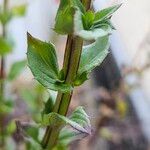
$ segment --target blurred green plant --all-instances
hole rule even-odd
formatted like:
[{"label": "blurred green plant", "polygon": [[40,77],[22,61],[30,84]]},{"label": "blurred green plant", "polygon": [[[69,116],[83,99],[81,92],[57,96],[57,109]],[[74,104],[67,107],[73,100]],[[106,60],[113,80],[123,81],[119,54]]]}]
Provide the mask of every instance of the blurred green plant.
[{"label": "blurred green plant", "polygon": [[14,104],[14,100],[13,102],[12,98],[8,98],[6,97],[5,84],[7,82],[12,83],[10,82],[14,81],[21,72],[25,66],[26,65],[26,61],[19,61],[12,64],[11,68],[8,74],[6,72],[5,67],[6,69],[5,62],[5,57],[12,51],[13,47],[12,43],[9,41],[8,36],[9,36],[7,32],[7,26],[11,20],[12,19],[15,17],[20,16],[20,17],[24,15],[25,14],[26,6],[27,5],[21,5],[13,7],[10,10],[8,7],[8,0],[4,0],[3,2],[3,6],[0,6],[0,21],[2,28],[2,33],[0,36],[0,55],[1,59],[0,66],[0,149],[7,149],[6,142],[7,144],[7,139],[15,130],[16,129],[15,122],[14,120],[10,121],[9,122],[9,123],[6,123],[6,116],[12,112],[13,110]]},{"label": "blurred green plant", "polygon": [[[30,132],[24,130],[26,134],[30,137],[28,148],[33,149],[33,145],[37,145],[40,147],[38,149],[67,149],[70,142],[77,139],[91,134],[91,127],[89,117],[81,106],[77,107],[70,117],[66,117],[66,116],[71,99],[74,87],[83,84],[89,77],[90,72],[97,66],[101,64],[109,52],[109,36],[114,28],[110,20],[112,15],[121,5],[117,5],[102,10],[95,13],[90,9],[91,4],[91,0],[61,0],[56,17],[54,30],[59,34],[68,35],[65,52],[63,67],[61,70],[59,69],[55,46],[51,43],[44,42],[31,36],[29,33],[27,34],[28,48],[27,56],[28,62],[29,67],[35,79],[45,87],[49,90],[56,91],[58,92],[56,98],[50,97],[46,103],[43,111],[42,112],[42,118],[40,123],[35,125],[34,131],[31,128]],[[92,44],[85,46],[82,45],[84,40],[94,41]],[[46,131],[42,130],[46,127]],[[43,138],[40,136],[43,135]]]}]

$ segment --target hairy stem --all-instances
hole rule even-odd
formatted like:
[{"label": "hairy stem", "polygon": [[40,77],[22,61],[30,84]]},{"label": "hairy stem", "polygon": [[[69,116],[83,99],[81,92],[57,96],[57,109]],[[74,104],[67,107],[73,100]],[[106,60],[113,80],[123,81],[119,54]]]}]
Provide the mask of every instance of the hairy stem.
[{"label": "hairy stem", "polygon": [[[0,68],[1,66],[0,71],[0,102],[3,102],[4,98],[4,86],[5,70],[5,59],[3,55],[1,58],[0,65],[1,63]],[[0,114],[0,146],[3,150],[5,143],[5,135],[4,122],[4,118],[3,114]],[[6,36],[6,25],[4,24],[2,24],[2,37],[5,38]],[[4,0],[3,3],[3,12],[5,13],[7,10],[8,0]]]},{"label": "hairy stem", "polygon": [[[72,84],[77,74],[78,69],[80,60],[81,52],[82,52],[83,40],[79,37],[72,35],[68,35],[65,52],[63,67],[64,75],[65,79],[65,83],[67,83]],[[66,93],[58,92],[58,93],[54,107],[53,111],[61,115],[66,115],[68,110],[72,95],[73,91]],[[42,147],[51,150],[55,145],[60,132],[61,128],[49,127],[51,126],[47,127],[46,132],[43,139],[42,143]],[[89,9],[91,4],[91,0],[83,0],[82,2],[87,10],[88,9]]]}]

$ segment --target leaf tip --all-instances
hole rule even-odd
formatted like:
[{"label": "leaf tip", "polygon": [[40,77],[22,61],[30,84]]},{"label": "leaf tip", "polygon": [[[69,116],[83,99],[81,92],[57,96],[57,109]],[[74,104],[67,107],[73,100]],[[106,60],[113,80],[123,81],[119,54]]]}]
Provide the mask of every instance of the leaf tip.
[{"label": "leaf tip", "polygon": [[118,4],[116,4],[116,10],[117,10],[124,4],[122,3]]},{"label": "leaf tip", "polygon": [[32,35],[28,32],[27,33],[27,41],[30,41],[32,39]]}]

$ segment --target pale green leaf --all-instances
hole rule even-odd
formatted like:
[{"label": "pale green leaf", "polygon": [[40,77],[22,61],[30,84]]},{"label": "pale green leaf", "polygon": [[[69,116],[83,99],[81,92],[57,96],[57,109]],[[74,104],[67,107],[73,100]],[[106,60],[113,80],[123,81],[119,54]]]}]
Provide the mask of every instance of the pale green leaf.
[{"label": "pale green leaf", "polygon": [[25,67],[27,63],[27,61],[25,60],[21,60],[23,61],[18,61],[13,64],[12,65],[8,74],[8,80],[12,80],[11,81],[16,79],[18,77]]},{"label": "pale green leaf", "polygon": [[19,121],[16,121],[16,125],[19,132],[20,130],[22,137],[23,135],[26,144],[26,148],[29,150],[33,150],[37,149],[35,150],[40,150],[42,149],[40,143],[39,137],[40,131],[39,133],[40,128],[38,124],[32,123],[34,124],[25,123],[25,122],[23,123]]},{"label": "pale green leaf", "polygon": [[10,11],[4,12],[1,11],[0,14],[0,22],[5,25],[6,24],[12,19],[12,13]]},{"label": "pale green leaf", "polygon": [[12,135],[16,130],[16,125],[15,120],[11,120],[6,127],[6,131],[8,135]]},{"label": "pale green leaf", "polygon": [[28,62],[30,68],[36,80],[40,82],[43,86],[49,89],[59,91],[66,92],[71,90],[72,88],[71,86],[63,83],[65,81],[60,80],[59,77],[59,71],[57,58],[54,45],[53,45],[50,43],[43,42],[35,38],[28,34],[28,50],[27,54]]},{"label": "pale green leaf", "polygon": [[33,89],[25,88],[26,89],[22,89],[20,92],[20,95],[22,99],[23,100],[24,100],[28,107],[28,111],[29,111],[33,112],[36,108],[37,110],[37,105],[36,107],[37,101],[37,96],[34,90]]},{"label": "pale green leaf", "polygon": [[86,81],[86,77],[85,76],[89,74],[94,68],[102,63],[106,56],[107,56],[109,47],[108,36],[106,36],[98,38],[95,42],[89,45],[83,47],[83,51],[82,51],[80,63],[78,72],[77,76],[77,80],[76,78],[77,82],[79,79],[83,82],[85,81],[81,79],[82,75]]},{"label": "pale green leaf", "polygon": [[85,134],[78,132],[78,131],[68,127],[64,127],[66,128],[63,128],[60,132],[58,140],[58,144],[62,145],[67,146],[72,142],[76,140],[82,139],[82,138],[86,136]]},{"label": "pale green leaf", "polygon": [[85,8],[81,2],[81,0],[70,0],[72,4],[72,8],[73,7],[80,10],[83,14],[84,13],[86,12]]},{"label": "pale green leaf", "polygon": [[[100,37],[106,36],[106,35],[110,34],[112,30],[110,26],[105,24],[106,25],[103,25],[98,28],[88,29],[88,30],[84,28],[84,24],[86,23],[83,24],[82,14],[79,10],[77,11],[76,12],[74,18],[74,34],[86,40],[94,40]],[[85,22],[87,20],[86,18]]]},{"label": "pale green leaf", "polygon": [[31,137],[32,139],[38,143],[40,143],[38,136],[39,136],[39,126],[37,125],[32,125],[25,127],[24,130],[27,136]]},{"label": "pale green leaf", "polygon": [[[75,129],[76,128],[71,128],[67,126],[68,127],[65,127],[61,130],[59,135],[58,144],[64,145],[66,146],[72,142],[76,140],[78,140],[83,138],[88,135],[86,134],[88,133],[85,133]],[[73,113],[69,118],[73,121],[79,124],[83,127],[90,133],[91,131],[91,127],[90,123],[89,118],[82,107],[79,106]]]},{"label": "pale green leaf", "polygon": [[15,16],[24,16],[26,12],[27,5],[25,4],[21,4],[23,5],[16,6],[12,8],[12,14]]},{"label": "pale green leaf", "polygon": [[42,124],[45,126],[52,125],[52,126],[56,126],[56,127],[69,125],[76,130],[82,133],[91,134],[91,127],[88,115],[87,115],[82,107],[78,107],[72,114],[69,118],[66,117],[53,112],[49,114],[45,115],[44,115]]},{"label": "pale green leaf", "polygon": [[12,113],[12,112],[14,109],[14,104],[12,100],[6,100],[2,103],[1,101],[0,103],[0,112],[3,114],[7,114]]}]

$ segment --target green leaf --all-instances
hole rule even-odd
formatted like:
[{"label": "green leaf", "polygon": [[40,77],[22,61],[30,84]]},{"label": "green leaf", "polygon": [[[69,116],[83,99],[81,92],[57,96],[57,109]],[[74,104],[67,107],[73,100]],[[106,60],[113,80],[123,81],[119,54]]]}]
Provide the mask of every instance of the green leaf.
[{"label": "green leaf", "polygon": [[8,124],[6,128],[7,134],[12,135],[16,130],[16,125],[15,120],[11,120]]},{"label": "green leaf", "polygon": [[24,100],[28,107],[28,111],[32,112],[33,113],[35,109],[37,109],[36,105],[37,103],[37,96],[34,90],[33,89],[25,88],[26,89],[22,89],[20,92],[20,95],[22,99],[23,100]]},{"label": "green leaf", "polygon": [[2,12],[1,10],[0,15],[0,22],[5,25],[6,24],[12,19],[12,13],[8,11],[6,12]]},{"label": "green leaf", "polygon": [[90,29],[93,24],[95,16],[94,12],[90,11],[87,12],[82,16],[83,26],[85,30],[86,30]]},{"label": "green leaf", "polygon": [[27,5],[25,4],[21,4],[23,5],[16,6],[12,8],[12,14],[15,16],[24,16],[26,12]]},{"label": "green leaf", "polygon": [[25,146],[26,144],[26,149],[29,150],[43,150],[40,144],[35,142],[35,141],[31,139],[27,141],[26,140]]},{"label": "green leaf", "polygon": [[73,129],[68,127],[64,127],[60,132],[58,140],[58,145],[68,146],[68,145],[74,141],[84,138],[86,135],[86,134],[81,133],[76,130]]},{"label": "green leaf", "polygon": [[84,81],[83,79],[87,80],[85,76],[89,74],[94,68],[102,63],[106,56],[107,56],[109,47],[108,36],[105,36],[103,37],[98,38],[95,42],[87,46],[84,46],[83,49],[81,56],[81,58],[78,72],[76,81],[81,80],[83,83]]},{"label": "green leaf", "polygon": [[109,26],[112,30],[115,30],[115,28],[111,21],[109,20],[111,19],[107,19],[103,21],[93,25],[92,28],[97,29],[95,28],[100,28],[105,26]]},{"label": "green leaf", "polygon": [[80,10],[83,14],[84,13],[86,12],[85,8],[81,2],[80,0],[70,0],[71,4],[72,2],[72,7],[73,7]]},{"label": "green leaf", "polygon": [[112,14],[119,9],[119,7],[123,4],[118,4],[120,5],[115,5],[111,7],[109,7],[100,11],[96,12],[95,16],[94,23],[97,23],[101,21],[110,17],[111,17]]},{"label": "green leaf", "polygon": [[66,92],[71,90],[72,89],[71,85],[66,84],[62,83],[65,81],[60,80],[59,77],[59,71],[57,58],[54,45],[53,45],[50,43],[43,42],[35,38],[33,38],[29,33],[28,35],[28,50],[27,54],[28,62],[30,68],[36,80],[40,82],[43,86],[49,89],[59,91]]},{"label": "green leaf", "polygon": [[14,109],[14,104],[12,100],[6,100],[2,103],[0,103],[0,112],[3,114],[7,114],[12,113],[12,112]]},{"label": "green leaf", "polygon": [[12,81],[13,80],[14,80],[18,77],[25,67],[27,63],[27,61],[25,60],[21,60],[23,61],[18,61],[16,62],[12,65],[8,74],[8,80]]},{"label": "green leaf", "polygon": [[73,32],[74,20],[73,21],[75,10],[75,9],[79,9],[81,12],[85,12],[85,10],[81,2],[79,1],[81,0],[61,0],[60,5],[58,9],[55,21],[55,25],[54,29],[57,33],[62,34],[68,34]]},{"label": "green leaf", "polygon": [[11,53],[12,47],[12,46],[7,40],[2,38],[1,36],[0,38],[0,55],[3,55],[1,56],[8,54],[10,51]]},{"label": "green leaf", "polygon": [[[59,135],[58,144],[66,146],[72,142],[76,140],[84,138],[86,135],[87,137],[87,133],[84,133],[79,131],[74,128],[64,127],[61,131]],[[73,121],[81,125],[81,126],[86,128],[86,130],[88,130],[90,134],[91,130],[91,126],[90,123],[89,118],[85,112],[82,107],[79,106],[73,113],[71,117],[69,118]]]},{"label": "green leaf", "polygon": [[28,136],[32,138],[32,139],[38,143],[40,143],[39,138],[38,140],[39,132],[39,126],[37,125],[31,125],[25,128],[24,129],[24,130],[27,135]]},{"label": "green leaf", "polygon": [[50,125],[58,127],[63,126],[69,125],[74,129],[82,133],[91,134],[91,127],[88,115],[85,112],[83,108],[83,107],[80,106],[76,108],[76,109],[69,118],[66,117],[53,112],[49,114],[45,115],[44,114],[43,121],[44,122],[42,122],[44,126],[46,126]]},{"label": "green leaf", "polygon": [[48,114],[52,112],[53,111],[53,107],[55,102],[55,98],[54,100],[52,96],[51,95],[45,104],[44,109],[42,112],[42,118],[44,114]]},{"label": "green leaf", "polygon": [[66,146],[62,144],[58,144],[52,149],[55,150],[68,150],[70,149]]},{"label": "green leaf", "polygon": [[[106,35],[110,34],[112,30],[110,26],[106,24],[104,25],[102,25],[98,28],[91,28],[87,30],[88,29],[83,27],[86,26],[83,24],[90,24],[88,23],[85,23],[85,21],[87,22],[88,18],[85,20],[86,19],[82,19],[82,15],[83,16],[81,12],[78,10],[77,10],[74,17],[74,34],[86,40],[94,40],[100,37],[106,36]],[[87,28],[92,27],[92,25],[91,23],[90,26],[88,25],[89,27]],[[84,20],[84,22],[82,21]]]},{"label": "green leaf", "polygon": [[36,143],[40,143],[39,136],[39,132],[40,126],[38,124],[32,123],[33,124],[24,122],[23,123],[19,121],[16,121],[16,125],[18,130],[22,132],[22,134],[25,138],[25,139],[30,141],[30,139],[34,140]]},{"label": "green leaf", "polygon": [[88,78],[88,73],[86,72],[82,73],[81,75],[77,75],[77,76],[74,82],[74,86],[78,86],[83,84],[84,82],[84,81],[88,80],[89,76]]}]

